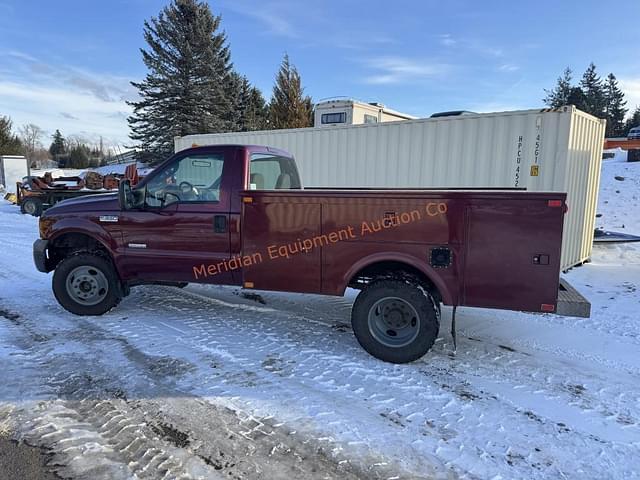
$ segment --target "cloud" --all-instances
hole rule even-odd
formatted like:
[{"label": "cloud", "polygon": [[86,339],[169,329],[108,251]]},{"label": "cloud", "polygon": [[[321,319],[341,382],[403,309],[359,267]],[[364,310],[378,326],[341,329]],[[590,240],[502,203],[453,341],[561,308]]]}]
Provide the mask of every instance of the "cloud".
[{"label": "cloud", "polygon": [[60,112],[60,115],[65,118],[73,120],[79,120],[79,118],[67,112]]},{"label": "cloud", "polygon": [[446,73],[451,69],[450,65],[400,57],[388,56],[390,57],[380,57],[372,59],[366,62],[369,67],[378,72],[364,79],[365,83],[374,84],[395,84],[412,83],[439,76]]},{"label": "cloud", "polygon": [[34,123],[49,132],[59,129],[66,135],[79,134],[87,138],[96,138],[104,136],[106,143],[118,144],[131,143],[128,139],[129,128],[126,119],[132,110],[125,102],[136,98],[136,92],[126,77],[89,71],[72,66],[48,64],[28,54],[17,51],[0,51],[0,62],[5,68],[0,81],[0,111],[11,116],[15,125]]},{"label": "cloud", "polygon": [[485,56],[499,58],[503,57],[505,54],[502,48],[487,44],[483,40],[467,38],[462,38],[464,37],[457,38],[450,34],[442,34],[437,36],[439,43],[443,46],[451,49],[455,48],[472,52]]},{"label": "cloud", "polygon": [[439,41],[443,46],[447,47],[451,47],[456,46],[458,42],[449,34],[442,34],[444,35],[439,35]]},{"label": "cloud", "polygon": [[272,2],[264,1],[256,3],[250,3],[243,1],[236,0],[231,2],[223,2],[224,7],[238,14],[256,19],[267,27],[269,33],[290,38],[298,38],[301,36],[294,26],[295,24],[293,20],[289,20],[300,7],[297,3],[277,2]]},{"label": "cloud", "polygon": [[620,87],[624,93],[627,103],[626,107],[629,109],[628,116],[632,115],[634,110],[640,105],[640,78],[620,78],[618,79]]},{"label": "cloud", "polygon": [[499,71],[506,72],[514,72],[519,70],[519,68],[517,65],[510,63],[501,64],[498,68]]}]

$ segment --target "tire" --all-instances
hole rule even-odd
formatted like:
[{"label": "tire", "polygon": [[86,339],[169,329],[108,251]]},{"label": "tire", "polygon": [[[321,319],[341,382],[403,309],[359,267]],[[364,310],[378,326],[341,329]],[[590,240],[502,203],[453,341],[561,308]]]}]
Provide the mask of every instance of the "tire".
[{"label": "tire", "polygon": [[408,363],[420,358],[428,352],[436,340],[439,329],[439,307],[431,294],[418,284],[403,280],[385,279],[370,283],[357,297],[352,309],[352,328],[359,343],[369,354],[383,361],[394,363]]},{"label": "tire", "polygon": [[29,214],[33,216],[38,217],[42,214],[43,208],[41,199],[28,197],[21,201],[20,207],[21,213],[25,214]]},{"label": "tire", "polygon": [[56,267],[52,281],[52,286],[55,297],[61,306],[71,313],[84,316],[93,315],[102,315],[118,305],[122,298],[122,287],[118,276],[110,261],[102,256],[89,253],[77,253],[62,260]]}]

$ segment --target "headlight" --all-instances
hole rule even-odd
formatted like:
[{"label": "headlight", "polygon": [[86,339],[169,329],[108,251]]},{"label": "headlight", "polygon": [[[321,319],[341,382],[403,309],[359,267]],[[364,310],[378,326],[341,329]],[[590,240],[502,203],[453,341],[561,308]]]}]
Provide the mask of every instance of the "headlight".
[{"label": "headlight", "polygon": [[39,220],[39,228],[40,238],[43,239],[47,238],[54,223],[55,223],[55,219],[50,217],[43,217],[41,216]]}]

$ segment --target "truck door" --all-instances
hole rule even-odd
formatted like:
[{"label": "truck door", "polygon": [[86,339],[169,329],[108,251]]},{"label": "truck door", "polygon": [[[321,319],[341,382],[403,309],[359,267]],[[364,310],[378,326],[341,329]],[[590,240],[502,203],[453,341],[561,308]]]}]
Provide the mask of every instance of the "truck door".
[{"label": "truck door", "polygon": [[233,155],[233,151],[217,150],[208,150],[205,152],[178,157],[160,171],[154,172],[148,181],[143,182],[137,190],[142,199],[138,209],[121,212],[119,222],[122,227],[125,249],[127,277],[154,281],[195,281],[211,283],[232,283],[232,272],[210,267],[223,263],[230,258],[230,245],[229,222],[230,203],[228,183],[231,162],[228,157]]}]

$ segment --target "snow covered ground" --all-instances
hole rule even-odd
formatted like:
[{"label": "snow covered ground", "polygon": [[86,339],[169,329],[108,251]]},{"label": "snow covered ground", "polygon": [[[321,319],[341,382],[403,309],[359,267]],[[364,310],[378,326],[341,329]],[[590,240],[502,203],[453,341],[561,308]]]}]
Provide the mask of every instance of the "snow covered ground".
[{"label": "snow covered ground", "polygon": [[[145,478],[305,478],[625,479],[640,478],[640,273],[640,243],[596,245],[591,263],[567,273],[568,280],[592,301],[591,319],[460,308],[458,351],[453,355],[449,332],[450,309],[444,311],[440,338],[431,352],[410,365],[388,365],[369,356],[359,347],[348,324],[352,295],[342,298],[257,292],[260,296],[247,298],[240,289],[192,285],[183,290],[166,287],[138,287],[111,313],[98,318],[77,318],[60,308],[51,294],[50,277],[36,272],[31,259],[31,243],[37,236],[36,218],[20,215],[16,207],[0,203],[0,432],[51,449],[56,470],[63,477],[94,479]],[[611,160],[603,166],[599,227],[640,235],[640,165]]]}]

